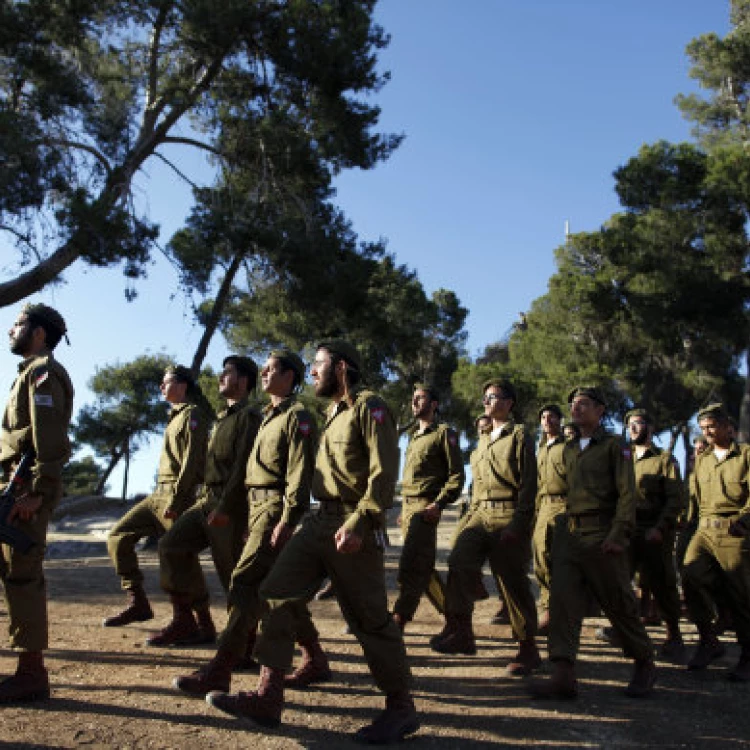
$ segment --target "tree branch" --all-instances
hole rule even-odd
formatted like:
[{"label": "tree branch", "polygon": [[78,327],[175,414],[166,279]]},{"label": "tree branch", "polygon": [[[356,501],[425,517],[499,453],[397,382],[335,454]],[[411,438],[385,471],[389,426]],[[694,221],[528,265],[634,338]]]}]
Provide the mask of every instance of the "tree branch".
[{"label": "tree branch", "polygon": [[209,152],[219,157],[223,156],[222,152],[209,144],[190,138],[173,136],[169,136],[162,139],[162,143],[171,143],[189,145]]},{"label": "tree branch", "polygon": [[156,101],[158,78],[159,49],[162,31],[167,18],[171,3],[164,2],[160,8],[156,18],[154,22],[149,49],[149,65],[147,93],[146,111],[151,111],[155,101]]},{"label": "tree branch", "polygon": [[182,172],[169,160],[157,151],[153,151],[153,155],[160,159],[165,163],[182,179],[189,184],[192,188],[197,190],[200,187]]},{"label": "tree branch", "polygon": [[85,151],[93,155],[105,169],[109,177],[113,171],[108,159],[97,149],[89,144],[62,139],[45,139],[44,143],[53,146],[62,146],[68,148],[73,148]]}]

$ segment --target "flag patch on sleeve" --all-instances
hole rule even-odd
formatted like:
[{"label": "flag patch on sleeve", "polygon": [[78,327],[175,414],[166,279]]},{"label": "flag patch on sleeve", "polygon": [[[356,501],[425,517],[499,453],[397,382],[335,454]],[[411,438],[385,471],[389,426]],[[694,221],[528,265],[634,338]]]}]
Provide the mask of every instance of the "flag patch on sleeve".
[{"label": "flag patch on sleeve", "polygon": [[34,375],[34,385],[37,387],[41,386],[48,379],[49,375],[49,371],[46,367],[42,367],[35,370]]},{"label": "flag patch on sleeve", "polygon": [[384,422],[385,416],[385,411],[383,407],[379,406],[371,406],[370,409],[372,417],[376,423],[381,424]]},{"label": "flag patch on sleeve", "polygon": [[52,396],[48,394],[40,394],[36,393],[38,394],[34,394],[34,403],[38,406],[53,407],[54,405]]},{"label": "flag patch on sleeve", "polygon": [[299,421],[299,430],[301,434],[305,437],[309,435],[311,430],[311,426],[310,422],[306,421]]}]

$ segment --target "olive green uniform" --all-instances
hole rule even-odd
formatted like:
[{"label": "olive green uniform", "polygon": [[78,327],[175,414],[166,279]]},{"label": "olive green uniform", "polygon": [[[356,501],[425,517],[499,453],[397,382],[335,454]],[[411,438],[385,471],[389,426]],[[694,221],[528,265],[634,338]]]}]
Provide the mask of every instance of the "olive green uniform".
[{"label": "olive green uniform", "polygon": [[[125,514],[111,530],[107,539],[108,550],[117,574],[122,578],[122,589],[132,590],[142,585],[143,575],[139,568],[135,547],[139,540],[148,536],[160,536],[172,526],[173,521],[164,517],[166,509],[180,515],[195,503],[197,488],[203,481],[206,459],[206,450],[210,421],[200,408],[190,402],[173,405],[164,435],[163,445],[159,463],[156,490]],[[193,582],[189,593],[199,597],[202,579]]]},{"label": "olive green uniform", "polygon": [[537,455],[537,464],[538,484],[536,502],[536,520],[533,533],[532,542],[534,557],[534,570],[540,593],[538,604],[539,610],[543,612],[549,610],[549,598],[552,562],[553,535],[555,523],[558,516],[565,512],[565,505],[567,489],[563,459],[565,440],[561,435],[549,442],[545,442],[539,447]]},{"label": "olive green uniform", "polygon": [[[750,648],[750,540],[747,535],[750,530],[750,446],[733,443],[721,462],[710,449],[698,457],[695,466],[695,494],[699,513],[697,529],[687,549],[683,571],[683,589],[691,619],[700,627],[710,624],[714,616],[713,593],[719,588],[722,592],[722,600],[731,610],[738,641],[744,650]],[[735,521],[745,532],[745,536],[731,536],[728,528]]]},{"label": "olive green uniform", "polygon": [[[262,665],[286,670],[292,662],[294,642],[293,603],[310,600],[326,576],[330,577],[344,617],[363,648],[368,665],[378,687],[388,694],[408,690],[410,676],[402,635],[388,611],[384,571],[383,531],[386,510],[392,506],[398,469],[398,437],[395,422],[384,401],[370,391],[356,387],[347,400],[331,406],[318,451],[312,489],[321,506],[307,518],[298,533],[288,542],[272,571],[261,586],[261,595],[269,605],[255,653]],[[337,551],[333,535],[343,526],[362,537],[362,545],[358,552],[342,553]]]},{"label": "olive green uniform", "polygon": [[398,573],[399,593],[393,610],[406,621],[412,620],[422,596],[427,590],[431,580],[441,582],[438,576],[433,577],[437,545],[437,524],[426,521],[422,515],[425,508],[435,502],[443,509],[459,498],[465,479],[462,457],[456,432],[444,424],[433,423],[422,432],[414,432],[407,447],[402,482],[403,504],[401,526],[404,538]]},{"label": "olive green uniform", "polygon": [[[475,473],[474,496],[468,519],[456,537],[448,562],[449,569],[446,614],[461,617],[471,616],[477,593],[476,582],[485,560],[489,560],[490,568],[498,583],[507,606],[514,635],[522,642],[535,636],[537,625],[536,608],[527,572],[531,555],[530,540],[534,515],[537,484],[536,466],[533,449],[523,426],[508,421],[498,436],[484,435],[480,440],[473,468]],[[515,539],[503,541],[500,536],[507,529]]]},{"label": "olive green uniform", "polygon": [[0,578],[3,582],[8,612],[11,647],[20,651],[36,652],[48,648],[48,628],[45,580],[43,566],[48,522],[52,512],[62,496],[62,470],[70,455],[68,432],[72,411],[74,390],[67,372],[54,358],[51,352],[46,350],[19,363],[18,374],[13,384],[3,417],[0,435],[0,463],[5,481],[3,488],[24,453],[33,448],[36,455],[30,478],[22,486],[21,492],[39,493],[42,497],[41,508],[30,521],[14,520],[14,525],[34,541],[35,545],[25,554],[7,545],[0,545]]},{"label": "olive green uniform", "polygon": [[[227,624],[219,639],[219,647],[240,657],[245,653],[249,633],[255,630],[262,613],[259,586],[275,563],[279,551],[270,544],[274,529],[280,521],[295,528],[309,507],[316,434],[313,418],[292,395],[275,406],[268,405],[246,466],[245,482],[249,504],[248,537],[232,575],[229,590],[229,616]],[[317,640],[317,634],[304,601],[294,608],[295,629],[299,640],[306,641]]]},{"label": "olive green uniform", "polygon": [[[195,505],[180,516],[159,542],[159,551],[162,589],[173,594],[184,594],[192,590],[195,596],[193,605],[202,605],[208,602],[209,596],[198,556],[203,549],[210,548],[217,573],[225,592],[229,590],[230,578],[243,546],[244,532],[247,526],[247,505],[244,481],[248,458],[262,418],[258,410],[249,406],[246,398],[221,411],[214,424],[208,444],[203,488]],[[223,526],[210,526],[207,518],[214,510],[229,517],[229,523]]]},{"label": "olive green uniform", "polygon": [[553,554],[554,575],[551,583],[549,649],[550,658],[575,661],[580,642],[581,625],[588,607],[588,591],[592,593],[611,622],[622,645],[625,655],[638,660],[650,660],[654,650],[638,614],[637,604],[631,585],[627,553],[615,554],[602,552],[601,545],[606,540],[626,547],[635,527],[635,497],[634,476],[630,451],[618,437],[609,434],[601,427],[594,433],[588,446],[582,451],[578,439],[565,444],[563,455],[567,485],[567,514],[558,517]]},{"label": "olive green uniform", "polygon": [[[677,585],[674,550],[677,519],[684,506],[684,493],[678,465],[672,455],[650,444],[639,458],[634,451],[634,467],[636,498],[636,527],[630,543],[630,557],[631,575],[638,574],[642,585],[651,591],[667,623],[676,628],[680,615],[680,603]],[[662,535],[662,541],[657,543],[646,541],[646,534],[651,529],[657,529]]]}]

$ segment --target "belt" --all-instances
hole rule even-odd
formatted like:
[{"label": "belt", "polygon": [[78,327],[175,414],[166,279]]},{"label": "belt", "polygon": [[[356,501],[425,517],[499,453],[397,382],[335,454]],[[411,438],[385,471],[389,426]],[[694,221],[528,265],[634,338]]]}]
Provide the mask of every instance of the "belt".
[{"label": "belt", "polygon": [[318,514],[331,515],[345,515],[347,511],[343,503],[339,500],[333,500],[325,499],[323,500],[318,500],[319,505],[318,510]]},{"label": "belt", "polygon": [[561,503],[565,503],[567,499],[566,495],[554,494],[556,495],[547,495],[543,496],[541,500],[542,504],[548,503],[552,503],[556,504]]},{"label": "belt", "polygon": [[517,504],[515,501],[497,500],[490,500],[492,499],[480,501],[486,507],[512,511],[515,510]]},{"label": "belt", "polygon": [[269,499],[277,499],[282,497],[282,492],[276,488],[266,488],[248,487],[249,500],[254,501],[263,501]]},{"label": "belt", "polygon": [[410,503],[421,502],[427,502],[429,503],[434,502],[434,498],[426,497],[428,496],[402,496],[402,502],[406,504]]},{"label": "belt", "polygon": [[614,517],[605,514],[593,513],[592,514],[568,515],[568,527],[571,531],[579,529],[593,529],[608,528],[611,524]]},{"label": "belt", "polygon": [[712,516],[714,517],[703,517],[698,519],[698,529],[728,529],[732,523],[734,523],[740,516],[720,517]]}]

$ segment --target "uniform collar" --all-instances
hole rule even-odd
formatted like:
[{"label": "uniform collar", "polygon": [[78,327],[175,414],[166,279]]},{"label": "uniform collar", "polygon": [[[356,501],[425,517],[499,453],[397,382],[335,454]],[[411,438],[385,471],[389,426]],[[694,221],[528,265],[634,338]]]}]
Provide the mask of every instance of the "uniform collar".
[{"label": "uniform collar", "polygon": [[417,422],[417,424],[412,432],[412,437],[424,436],[438,429],[439,423],[437,420],[433,420],[424,430],[425,431],[420,432],[419,427]]},{"label": "uniform collar", "polygon": [[38,352],[23,359],[17,366],[19,373],[23,372],[39,359],[44,358],[52,359],[53,357],[52,351],[45,347]]},{"label": "uniform collar", "polygon": [[646,449],[640,457],[638,455],[635,444],[630,443],[630,446],[632,450],[632,455],[635,460],[640,460],[645,458],[659,455],[659,450],[650,442],[646,447]]},{"label": "uniform collar", "polygon": [[503,425],[501,429],[499,434],[494,439],[491,437],[492,431],[489,432],[490,438],[490,442],[493,442],[511,433],[515,427],[515,423],[512,417],[509,417],[508,421]]},{"label": "uniform collar", "polygon": [[219,419],[223,418],[240,410],[246,407],[249,402],[249,398],[247,396],[242,399],[229,406],[221,412],[218,416]]},{"label": "uniform collar", "polygon": [[270,416],[279,414],[286,411],[295,403],[297,397],[293,394],[290,394],[275,406],[270,403],[265,406],[263,410],[264,417],[268,418]]}]

